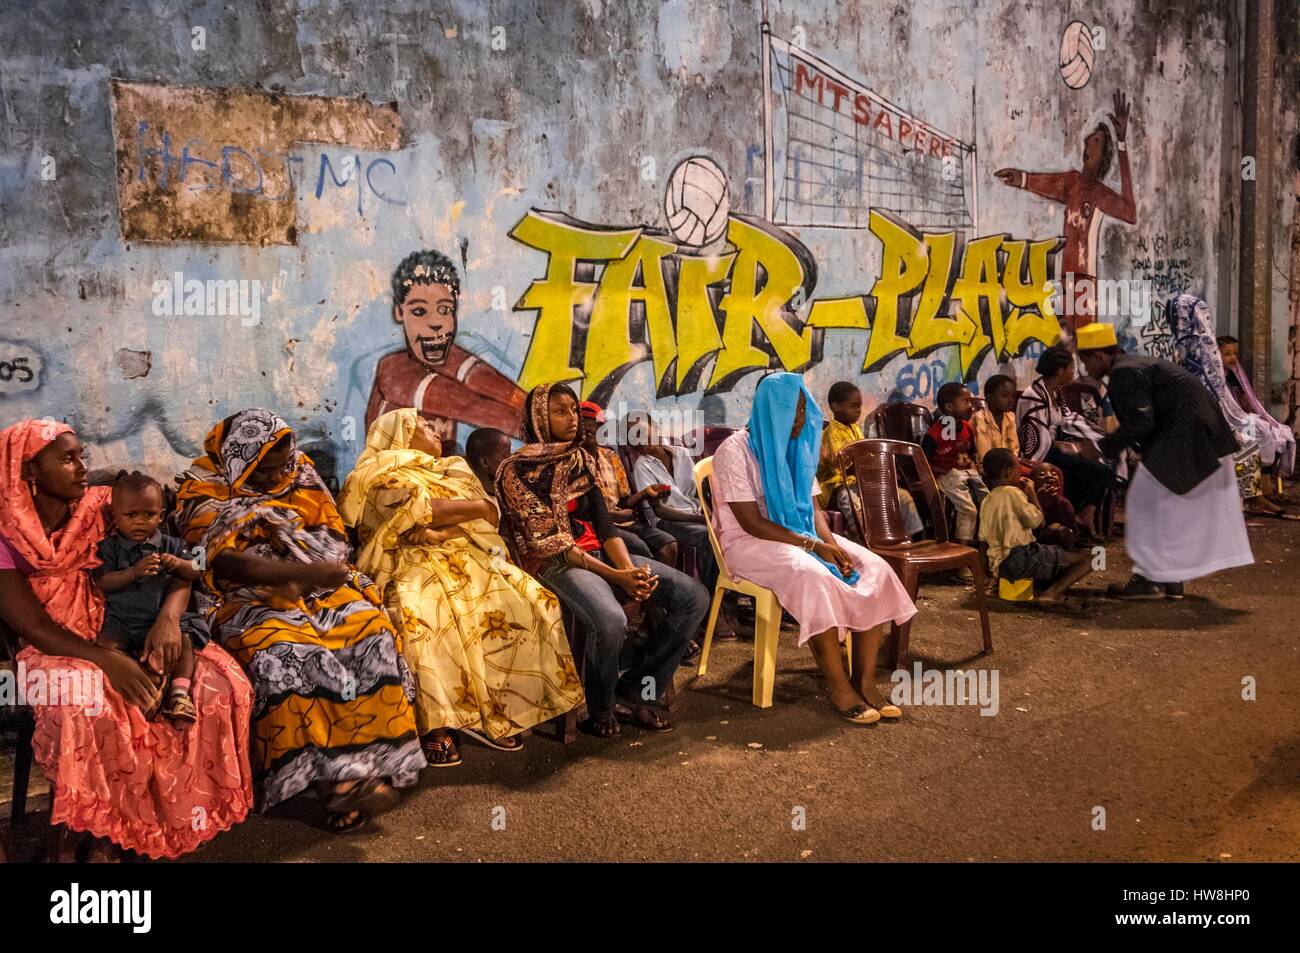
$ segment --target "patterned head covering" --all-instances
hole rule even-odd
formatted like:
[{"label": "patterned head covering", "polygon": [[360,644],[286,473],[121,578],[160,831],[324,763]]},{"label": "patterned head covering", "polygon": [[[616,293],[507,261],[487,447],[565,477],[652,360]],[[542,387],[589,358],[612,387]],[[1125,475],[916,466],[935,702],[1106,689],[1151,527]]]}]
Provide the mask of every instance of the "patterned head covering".
[{"label": "patterned head covering", "polygon": [[496,495],[503,508],[503,518],[523,568],[532,573],[548,560],[568,550],[574,543],[567,506],[569,502],[584,495],[595,486],[596,463],[582,445],[581,428],[571,442],[553,442],[550,429],[549,406],[553,394],[567,394],[577,400],[572,390],[565,384],[547,384],[534,387],[526,399],[524,427],[526,444],[503,462],[496,476]]},{"label": "patterned head covering", "polygon": [[375,420],[367,431],[365,445],[352,471],[345,480],[338,499],[338,510],[348,526],[358,526],[367,494],[378,479],[396,478],[396,471],[410,469],[427,471],[426,476],[436,479],[449,473],[455,464],[458,473],[469,468],[460,457],[435,457],[423,451],[412,449],[410,443],[418,428],[420,414],[414,407],[389,411]]},{"label": "patterned head covering", "polygon": [[1175,346],[1180,357],[1179,363],[1202,382],[1218,402],[1227,421],[1237,437],[1243,452],[1257,451],[1258,430],[1247,413],[1239,405],[1228,389],[1221,355],[1218,346],[1210,309],[1205,301],[1191,294],[1181,294],[1169,300],[1167,307],[1167,321],[1175,336]]},{"label": "patterned head covering", "polygon": [[[211,569],[217,555],[228,547],[266,557],[310,561],[346,562],[348,551],[344,527],[330,493],[306,455],[297,450],[291,428],[282,418],[266,409],[252,407],[217,423],[205,440],[205,453],[177,478],[177,525],[188,543],[205,547],[208,568],[202,579],[210,591],[219,588]],[[291,451],[283,473],[274,485],[264,490],[247,486],[248,477],[269,452],[282,440],[288,439]]]}]

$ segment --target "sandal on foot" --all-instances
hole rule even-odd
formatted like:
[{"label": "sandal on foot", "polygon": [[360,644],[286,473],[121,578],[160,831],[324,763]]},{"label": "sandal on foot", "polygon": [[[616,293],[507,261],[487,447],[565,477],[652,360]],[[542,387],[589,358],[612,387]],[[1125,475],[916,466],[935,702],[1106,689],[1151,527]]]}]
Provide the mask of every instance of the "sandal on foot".
[{"label": "sandal on foot", "polygon": [[446,768],[458,766],[463,762],[454,740],[449,733],[438,739],[430,738],[422,741],[421,747],[430,765],[435,768]]},{"label": "sandal on foot", "polygon": [[193,723],[197,721],[197,710],[190,695],[177,692],[169,696],[161,712],[163,717],[174,722]]},{"label": "sandal on foot", "polygon": [[867,725],[872,724],[880,720],[882,716],[879,710],[868,704],[864,703],[853,706],[848,709],[840,709],[832,703],[832,708],[844,719],[854,724],[861,725]]},{"label": "sandal on foot", "polygon": [[483,732],[468,728],[462,728],[458,730],[463,734],[484,745],[495,750],[510,752],[522,751],[523,745],[522,739],[515,736],[510,736],[494,739]]},{"label": "sandal on foot", "polygon": [[400,799],[398,792],[384,778],[372,777],[359,782],[353,787],[344,792],[331,795],[325,800],[325,809],[328,814],[350,814],[356,811],[371,817],[381,814],[395,806]]},{"label": "sandal on foot", "polygon": [[621,729],[617,720],[611,719],[604,719],[588,718],[579,723],[577,727],[580,731],[598,738],[612,738],[621,734]]},{"label": "sandal on foot", "polygon": [[359,811],[353,811],[344,813],[332,812],[326,815],[326,829],[330,832],[337,835],[343,835],[355,832],[366,826],[369,821],[369,816]]},{"label": "sandal on foot", "polygon": [[619,722],[653,732],[671,732],[675,727],[672,722],[663,717],[654,709],[647,706],[630,706],[616,705],[615,716]]}]

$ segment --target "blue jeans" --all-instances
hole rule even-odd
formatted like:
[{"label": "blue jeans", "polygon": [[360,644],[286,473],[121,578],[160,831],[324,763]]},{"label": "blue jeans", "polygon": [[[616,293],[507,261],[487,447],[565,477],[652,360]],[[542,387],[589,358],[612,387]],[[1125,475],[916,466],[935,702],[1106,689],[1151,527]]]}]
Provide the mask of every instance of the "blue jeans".
[{"label": "blue jeans", "polygon": [[586,569],[566,565],[542,577],[541,581],[572,609],[586,630],[584,688],[590,717],[599,721],[612,719],[616,697],[633,706],[659,703],[710,606],[710,595],[703,585],[682,573],[655,560],[633,555],[630,559],[635,566],[647,566],[660,580],[648,603],[663,611],[663,619],[630,661],[630,667],[620,675],[620,655],[629,630],[619,595],[602,577]]}]

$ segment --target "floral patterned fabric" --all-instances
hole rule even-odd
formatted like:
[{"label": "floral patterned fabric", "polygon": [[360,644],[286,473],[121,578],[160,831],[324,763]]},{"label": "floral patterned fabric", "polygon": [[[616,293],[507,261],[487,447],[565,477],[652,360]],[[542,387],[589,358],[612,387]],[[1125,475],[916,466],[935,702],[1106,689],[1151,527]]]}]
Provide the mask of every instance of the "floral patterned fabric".
[{"label": "floral patterned fabric", "polygon": [[385,605],[398,624],[405,656],[415,676],[417,721],[421,735],[436,728],[471,728],[494,738],[508,737],[569,711],[582,701],[582,689],[564,630],[557,597],[505,558],[505,544],[489,522],[479,519],[458,525],[464,535],[432,545],[407,542],[402,536],[415,527],[429,525],[433,501],[486,499],[483,488],[462,457],[439,458],[408,447],[417,423],[417,411],[408,408],[383,415],[369,428],[365,449],[344,485],[339,504],[345,521],[356,527],[361,547],[357,564],[382,590]]},{"label": "floral patterned fabric", "polygon": [[1167,303],[1167,320],[1174,333],[1179,363],[1201,381],[1217,401],[1241,448],[1234,456],[1234,467],[1240,496],[1244,499],[1255,498],[1264,492],[1260,439],[1263,434],[1256,418],[1242,409],[1228,389],[1224,368],[1214,332],[1208,304],[1194,295],[1180,294]]},{"label": "floral patterned fabric", "polygon": [[[36,722],[33,744],[35,757],[54,787],[50,822],[93,835],[152,858],[175,858],[193,850],[246,818],[253,796],[247,737],[253,693],[247,678],[223,650],[211,644],[196,654],[192,691],[199,721],[182,731],[165,721],[148,721],[140,709],[125,702],[94,664],[85,660],[47,655],[28,645],[17,656],[32,678],[38,671],[48,684],[73,679],[79,685],[102,685],[102,706],[75,704],[33,706]],[[99,631],[104,612],[103,597],[89,575],[98,562],[95,550],[105,531],[109,488],[92,486],[75,505],[64,527],[47,535],[36,512],[30,490],[21,479],[21,465],[71,427],[46,421],[23,421],[0,433],[0,533],[27,565],[26,580],[53,620],[73,634],[92,641]]]}]

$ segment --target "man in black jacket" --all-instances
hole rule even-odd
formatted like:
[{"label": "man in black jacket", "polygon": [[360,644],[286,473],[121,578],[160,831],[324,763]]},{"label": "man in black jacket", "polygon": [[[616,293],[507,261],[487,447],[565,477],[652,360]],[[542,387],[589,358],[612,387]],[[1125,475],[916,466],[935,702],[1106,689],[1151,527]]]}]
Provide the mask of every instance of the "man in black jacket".
[{"label": "man in black jacket", "polygon": [[1110,586],[1112,596],[1128,599],[1182,598],[1184,581],[1224,569],[1253,562],[1237,487],[1233,456],[1240,448],[1215,399],[1198,379],[1180,366],[1151,356],[1127,354],[1118,348],[1113,326],[1095,322],[1077,330],[1079,357],[1091,378],[1107,378],[1107,390],[1120,427],[1099,442],[1101,451],[1114,458],[1127,448],[1140,453],[1141,465],[1130,482],[1125,505],[1126,547],[1135,572],[1126,584]]}]

